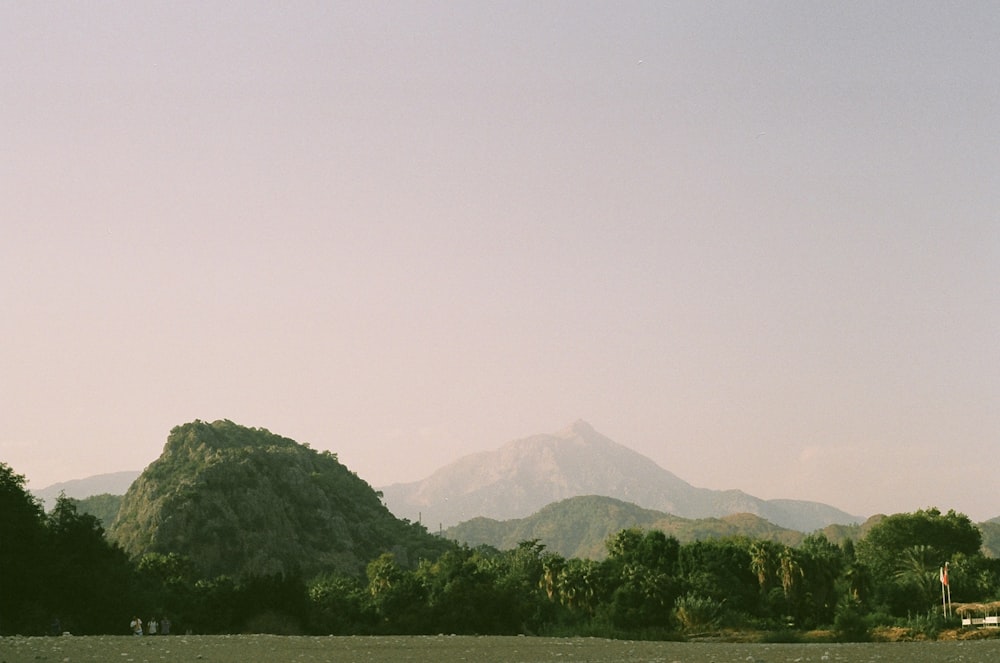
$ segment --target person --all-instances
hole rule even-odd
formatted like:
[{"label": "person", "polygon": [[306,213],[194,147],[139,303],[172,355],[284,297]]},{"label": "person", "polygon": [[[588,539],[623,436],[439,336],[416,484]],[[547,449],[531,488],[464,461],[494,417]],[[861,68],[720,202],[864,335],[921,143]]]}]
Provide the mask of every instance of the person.
[{"label": "person", "polygon": [[168,617],[164,617],[161,623],[160,633],[163,635],[169,635],[170,631],[171,623]]},{"label": "person", "polygon": [[157,629],[158,624],[154,616],[147,622],[148,632],[151,635],[156,635]]},{"label": "person", "polygon": [[134,617],[130,623],[130,626],[134,636],[143,636],[142,620],[138,617]]}]

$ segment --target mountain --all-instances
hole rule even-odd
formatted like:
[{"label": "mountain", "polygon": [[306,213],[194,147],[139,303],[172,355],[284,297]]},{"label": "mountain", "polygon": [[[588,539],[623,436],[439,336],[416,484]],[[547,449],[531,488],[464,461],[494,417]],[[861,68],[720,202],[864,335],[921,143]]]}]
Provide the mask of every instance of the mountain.
[{"label": "mountain", "polygon": [[102,494],[119,495],[124,495],[130,486],[140,473],[136,471],[123,471],[96,475],[90,477],[53,484],[37,491],[32,491],[35,496],[42,500],[47,509],[51,509],[59,495],[63,492],[69,498],[82,499]]},{"label": "mountain", "polygon": [[68,498],[74,501],[78,512],[92,515],[97,518],[106,530],[114,520],[118,513],[124,496],[105,493],[80,499]]},{"label": "mountain", "polygon": [[445,537],[470,546],[488,545],[501,549],[512,549],[521,541],[537,540],[551,551],[566,557],[602,559],[606,556],[605,541],[623,529],[634,527],[660,530],[682,542],[741,535],[759,539],[775,540],[790,545],[797,545],[805,536],[802,532],[779,527],[756,516],[746,513],[729,515],[722,518],[687,519],[603,496],[580,496],[552,503],[526,518],[501,521],[482,517],[463,522],[444,531]]},{"label": "mountain", "polygon": [[334,453],[317,451],[264,429],[246,428],[227,420],[208,423],[197,421],[173,428],[160,457],[143,471],[126,493],[117,516],[107,534],[133,558],[148,553],[178,553],[191,559],[201,574],[208,577],[286,574],[300,574],[307,578],[321,571],[362,572],[368,562],[384,552],[394,552],[402,565],[412,565],[421,558],[432,558],[454,545],[428,533],[423,527],[395,519],[369,484],[339,463]]},{"label": "mountain", "polygon": [[713,490],[694,487],[642,455],[600,434],[584,421],[578,421],[565,430],[552,435],[538,435],[510,442],[495,451],[472,454],[440,469],[422,481],[393,485],[382,488],[386,503],[397,516],[428,523],[432,529],[448,527],[479,516],[500,520],[524,518],[552,502],[583,495],[602,495],[686,518],[720,517],[737,513],[751,513],[783,527],[807,532],[835,523],[859,523],[862,519],[821,503],[793,500],[762,500],[738,490]]},{"label": "mountain", "polygon": [[994,558],[1000,558],[1000,519],[995,518],[978,525],[983,537],[983,543],[982,548],[985,555]]},{"label": "mountain", "polygon": [[771,499],[762,501],[765,506],[759,514],[768,520],[788,528],[808,533],[834,524],[839,525],[860,524],[864,519],[847,513],[829,505],[811,501],[784,499]]}]

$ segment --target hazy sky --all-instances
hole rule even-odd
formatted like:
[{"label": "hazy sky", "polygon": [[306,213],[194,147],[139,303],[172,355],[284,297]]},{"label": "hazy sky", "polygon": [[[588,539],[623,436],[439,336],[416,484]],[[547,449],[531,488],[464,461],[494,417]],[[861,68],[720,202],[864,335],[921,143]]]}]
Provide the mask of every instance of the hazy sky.
[{"label": "hazy sky", "polygon": [[159,455],[171,427],[193,420],[229,419],[327,449],[374,486],[419,479],[462,455],[565,427],[579,418],[697,486],[827,502],[859,515],[940,506],[981,519],[1000,515],[1000,31],[1000,9],[995,2],[572,2],[190,2],[0,2],[0,457],[37,488],[62,480],[146,466]]}]

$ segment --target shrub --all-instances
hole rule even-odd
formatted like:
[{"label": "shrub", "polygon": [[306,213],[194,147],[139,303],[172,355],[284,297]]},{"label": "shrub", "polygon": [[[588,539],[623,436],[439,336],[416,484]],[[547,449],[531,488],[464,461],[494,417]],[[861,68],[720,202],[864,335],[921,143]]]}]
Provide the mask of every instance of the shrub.
[{"label": "shrub", "polygon": [[866,621],[859,602],[852,597],[846,595],[837,605],[834,620],[834,630],[837,638],[842,641],[855,642],[863,642],[871,639]]},{"label": "shrub", "polygon": [[722,603],[713,599],[692,594],[688,594],[677,599],[675,603],[675,613],[678,621],[684,630],[689,632],[696,631],[710,630],[717,625],[722,611]]}]

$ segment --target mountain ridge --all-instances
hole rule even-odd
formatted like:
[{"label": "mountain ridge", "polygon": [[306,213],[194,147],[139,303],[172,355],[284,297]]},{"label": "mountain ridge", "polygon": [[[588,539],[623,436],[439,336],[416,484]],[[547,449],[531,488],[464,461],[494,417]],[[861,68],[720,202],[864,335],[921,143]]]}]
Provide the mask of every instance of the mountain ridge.
[{"label": "mountain ridge", "polygon": [[[700,497],[708,496],[717,513],[755,512],[770,521],[799,531],[809,532],[820,528],[814,525],[826,522],[853,524],[860,522],[862,518],[845,514],[851,519],[844,523],[833,516],[845,513],[831,506],[817,502],[783,499],[760,500],[739,490],[714,490],[694,487],[644,456],[599,434],[585,421],[579,420],[567,428],[552,435],[537,435],[512,441],[496,450],[476,452],[460,458],[419,481],[393,484],[381,489],[386,503],[394,514],[418,522],[425,522],[436,528],[445,528],[445,518],[434,520],[438,510],[434,504],[443,488],[447,488],[447,477],[441,472],[451,467],[459,468],[459,474],[465,481],[465,489],[448,491],[460,494],[475,489],[469,482],[476,472],[496,480],[505,478],[508,483],[513,479],[510,468],[504,476],[501,463],[496,463],[498,451],[505,449],[512,455],[530,448],[541,440],[546,451],[542,458],[551,467],[557,464],[556,444],[561,441],[577,449],[586,447],[583,438],[590,437],[607,440],[612,448],[625,449],[631,458],[646,468],[654,467],[663,488],[691,489],[689,496]],[[69,497],[83,499],[101,494],[123,495],[130,484],[142,474],[136,470],[95,475],[57,483],[31,492],[51,505],[61,491]],[[475,512],[466,506],[447,523],[447,528],[480,516],[502,520],[526,517],[548,504],[571,497],[572,488],[564,476],[552,484],[563,492],[523,513]],[[637,491],[633,485],[626,485],[621,495],[608,495],[646,507],[688,517],[712,517],[712,513],[686,513],[675,504],[673,510],[641,503],[629,494]],[[545,477],[540,471],[546,463],[536,463],[533,469],[535,487],[546,485]],[[399,493],[401,487],[418,497],[413,505],[400,504]],[[494,500],[501,503],[510,497],[495,490],[484,503]],[[1000,529],[1000,515],[982,524]],[[511,487],[510,494],[515,498],[528,492],[523,488]],[[108,480],[118,481],[124,488],[108,487]],[[579,494],[602,494],[602,491],[586,491],[581,488]],[[483,471],[482,465],[493,466]]]},{"label": "mountain ridge", "polygon": [[71,498],[82,499],[104,494],[117,495],[124,495],[133,482],[140,476],[141,472],[132,470],[98,474],[86,477],[59,482],[30,492],[44,502],[47,508],[53,506],[57,497],[62,493]]},{"label": "mountain ridge", "polygon": [[581,419],[557,433],[534,435],[509,442],[494,450],[478,452],[460,458],[420,481],[394,484],[380,488],[387,505],[397,516],[428,523],[433,528],[443,529],[479,516],[500,520],[524,518],[550,503],[583,495],[603,495],[686,518],[719,517],[736,513],[752,513],[781,526],[808,532],[833,523],[854,524],[864,519],[825,504],[801,500],[763,500],[736,489],[720,491],[693,486],[645,456],[605,436]]},{"label": "mountain ridge", "polygon": [[776,541],[792,546],[800,544],[807,534],[778,526],[754,514],[741,513],[715,518],[689,519],[604,496],[588,495],[570,498],[549,504],[527,517],[502,521],[481,517],[464,522],[444,530],[443,536],[469,546],[487,545],[502,549],[514,548],[520,541],[536,540],[549,550],[567,558],[574,557],[601,560],[608,554],[605,545],[609,537],[626,528],[657,529],[683,542],[740,535]]}]

